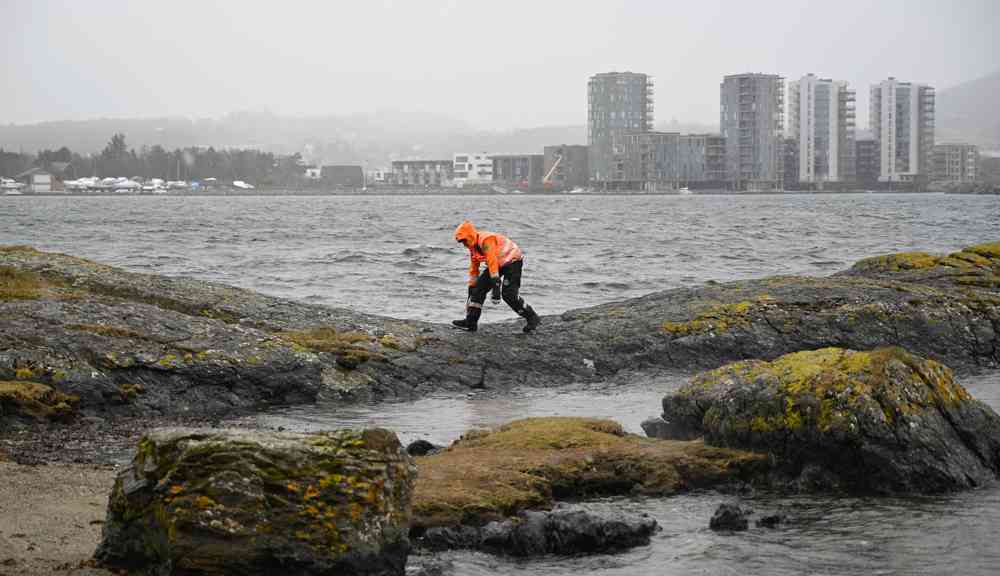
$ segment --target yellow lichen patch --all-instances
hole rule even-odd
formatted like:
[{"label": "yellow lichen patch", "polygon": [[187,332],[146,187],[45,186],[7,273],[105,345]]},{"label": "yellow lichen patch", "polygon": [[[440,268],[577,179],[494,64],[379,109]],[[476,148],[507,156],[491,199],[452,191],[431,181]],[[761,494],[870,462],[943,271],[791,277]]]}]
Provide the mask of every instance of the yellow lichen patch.
[{"label": "yellow lichen patch", "polygon": [[413,500],[414,526],[430,526],[461,522],[477,524],[515,514],[522,509],[549,507],[556,497],[582,497],[599,494],[628,493],[671,494],[688,487],[704,486],[736,478],[750,467],[762,466],[765,457],[752,453],[707,447],[701,441],[685,442],[657,440],[624,433],[620,425],[612,421],[581,418],[553,418],[521,419],[491,432],[477,431],[465,435],[444,452],[417,459],[418,477]]},{"label": "yellow lichen patch", "polygon": [[41,252],[34,248],[30,246],[24,245],[0,245],[0,253],[7,253],[22,252],[32,254],[41,254]]},{"label": "yellow lichen patch", "polygon": [[386,334],[379,338],[379,342],[381,346],[394,349],[400,349],[400,343],[399,339],[395,336],[390,334]]},{"label": "yellow lichen patch", "polygon": [[783,403],[778,413],[766,406],[756,407],[762,411],[749,417],[748,429],[755,432],[795,431],[805,426],[825,431],[847,425],[866,408],[881,411],[888,424],[899,418],[971,399],[965,389],[954,382],[949,369],[938,363],[916,357],[899,348],[885,348],[867,352],[860,352],[836,348],[826,348],[817,350],[792,353],[770,362],[754,360],[737,362],[699,375],[688,385],[692,390],[707,389],[735,382],[770,382],[777,388]]},{"label": "yellow lichen patch", "polygon": [[63,394],[44,384],[27,381],[0,381],[0,417],[11,415],[26,416],[37,419],[59,419],[73,416],[79,397]]},{"label": "yellow lichen patch", "polygon": [[968,252],[982,256],[991,260],[1000,260],[1000,242],[994,242],[990,243],[985,243],[972,246],[964,249],[963,252]]},{"label": "yellow lichen patch", "polygon": [[46,285],[40,276],[34,273],[6,266],[0,266],[0,301],[7,300],[31,300],[41,298],[43,290]]},{"label": "yellow lichen patch", "polygon": [[370,347],[374,340],[373,336],[360,332],[340,332],[331,327],[323,327],[310,330],[282,332],[276,333],[277,337],[313,352],[325,352],[337,354],[337,363],[344,368],[352,369],[369,360],[382,360],[386,357],[378,352],[373,351]]},{"label": "yellow lichen patch", "polygon": [[932,255],[925,252],[914,251],[916,252],[904,252],[862,259],[852,267],[857,270],[867,272],[895,272],[931,268],[938,265],[942,257]]},{"label": "yellow lichen patch", "polygon": [[119,386],[119,391],[124,402],[129,402],[133,401],[141,394],[145,392],[145,388],[141,384],[131,383],[127,383]]},{"label": "yellow lichen patch", "polygon": [[684,336],[696,333],[709,332],[724,332],[735,328],[749,325],[755,312],[762,307],[774,302],[774,298],[764,293],[754,301],[741,301],[736,303],[712,305],[697,314],[690,320],[678,322],[672,321],[666,321],[661,326],[662,331],[675,336]]}]

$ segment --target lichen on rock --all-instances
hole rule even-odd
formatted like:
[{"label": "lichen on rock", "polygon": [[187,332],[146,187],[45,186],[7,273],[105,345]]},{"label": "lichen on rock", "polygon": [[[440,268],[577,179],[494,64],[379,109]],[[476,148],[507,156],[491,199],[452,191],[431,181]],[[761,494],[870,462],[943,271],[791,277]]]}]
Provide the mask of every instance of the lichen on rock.
[{"label": "lichen on rock", "polygon": [[992,409],[971,397],[966,390],[954,381],[950,370],[939,363],[917,357],[899,348],[885,348],[867,352],[827,348],[788,354],[770,362],[755,360],[737,362],[697,375],[690,383],[663,399],[663,435],[681,438],[704,437],[708,444],[769,452],[792,474],[819,467],[828,486],[867,492],[932,492],[977,486],[994,480],[1000,471],[1000,418]]},{"label": "lichen on rock", "polygon": [[104,566],[155,573],[239,574],[245,573],[402,575],[409,547],[410,498],[415,469],[393,433],[380,429],[335,431],[315,434],[269,433],[227,430],[166,429],[154,431],[141,440],[133,463],[119,474],[110,498],[107,519],[96,557]]},{"label": "lichen on rock", "polygon": [[548,417],[518,420],[491,431],[471,431],[442,452],[416,459],[420,474],[414,498],[414,526],[423,527],[463,524],[477,525],[514,516],[524,510],[550,508],[555,500],[599,495],[644,494],[669,495],[691,488],[738,482],[768,467],[762,454],[708,447],[699,441],[681,442],[663,442],[625,433],[619,424],[608,420]]},{"label": "lichen on rock", "polygon": [[79,398],[75,396],[64,394],[45,384],[29,381],[0,381],[0,421],[7,417],[14,417],[27,418],[38,420],[62,420],[72,417],[75,413]]}]

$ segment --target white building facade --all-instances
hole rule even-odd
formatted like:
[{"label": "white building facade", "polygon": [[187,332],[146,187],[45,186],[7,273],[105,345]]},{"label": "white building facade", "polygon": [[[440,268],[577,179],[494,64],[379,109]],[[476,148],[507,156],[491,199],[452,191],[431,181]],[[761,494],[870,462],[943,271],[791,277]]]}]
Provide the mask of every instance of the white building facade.
[{"label": "white building facade", "polygon": [[796,140],[798,148],[799,172],[799,181],[811,183],[853,181],[855,177],[854,154],[855,128],[855,92],[844,82],[818,78],[812,73],[789,85],[788,105],[789,125],[787,137]]},{"label": "white building facade", "polygon": [[879,148],[880,164],[879,180],[884,182],[901,181],[912,181],[919,178],[928,178],[932,174],[933,162],[935,119],[935,89],[929,85],[900,82],[892,77],[871,88],[870,117],[871,128]]},{"label": "white building facade", "polygon": [[453,155],[453,182],[456,187],[472,186],[493,183],[493,161],[492,154],[482,153],[457,153]]}]

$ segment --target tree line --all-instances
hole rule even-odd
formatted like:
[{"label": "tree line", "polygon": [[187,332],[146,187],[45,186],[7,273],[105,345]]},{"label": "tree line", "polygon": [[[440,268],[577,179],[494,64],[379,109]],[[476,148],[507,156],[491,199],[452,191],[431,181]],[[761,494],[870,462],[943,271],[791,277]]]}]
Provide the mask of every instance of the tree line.
[{"label": "tree line", "polygon": [[146,179],[158,178],[166,180],[201,181],[210,178],[226,181],[240,180],[257,185],[294,186],[303,184],[304,171],[299,154],[283,156],[251,149],[222,149],[193,147],[181,148],[170,151],[159,145],[144,146],[137,150],[128,147],[124,134],[115,133],[100,153],[84,155],[72,151],[65,146],[55,150],[42,150],[34,155],[0,150],[0,176],[13,177],[33,167],[38,167],[53,173],[63,180],[87,177],[124,177]]}]

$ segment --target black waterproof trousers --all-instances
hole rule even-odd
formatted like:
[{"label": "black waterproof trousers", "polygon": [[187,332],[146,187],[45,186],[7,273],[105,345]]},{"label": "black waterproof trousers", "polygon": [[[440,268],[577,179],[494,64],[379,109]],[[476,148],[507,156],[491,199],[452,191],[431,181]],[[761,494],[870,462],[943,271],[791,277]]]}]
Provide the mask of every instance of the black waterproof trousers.
[{"label": "black waterproof trousers", "polygon": [[[502,266],[499,270],[502,286],[502,298],[519,316],[524,314],[525,303],[519,295],[519,291],[523,264],[523,260],[517,260]],[[481,308],[494,283],[489,273],[488,267],[483,269],[474,286],[470,287],[469,294],[469,306]]]}]

